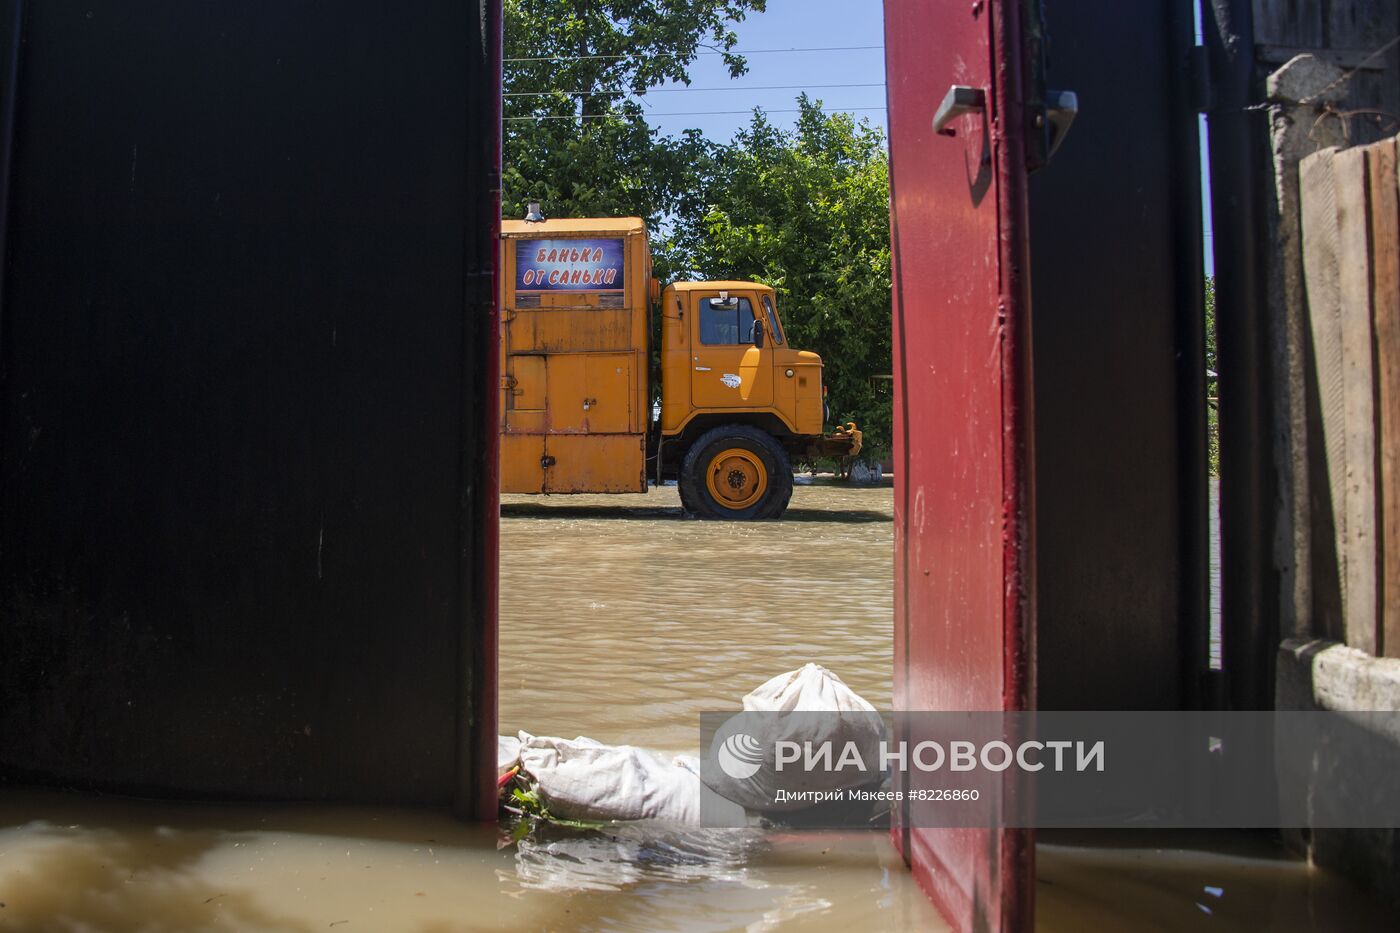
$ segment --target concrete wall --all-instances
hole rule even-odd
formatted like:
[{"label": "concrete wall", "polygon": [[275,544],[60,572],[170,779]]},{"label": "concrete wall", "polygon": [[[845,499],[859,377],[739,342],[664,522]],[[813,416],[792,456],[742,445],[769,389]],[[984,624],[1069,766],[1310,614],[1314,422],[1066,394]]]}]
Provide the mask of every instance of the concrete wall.
[{"label": "concrete wall", "polygon": [[[1290,639],[1281,645],[1278,656],[1277,696],[1279,709],[1326,710],[1339,712],[1400,709],[1400,659],[1377,659],[1357,650],[1324,640]],[[1400,876],[1400,830],[1391,828],[1306,830],[1290,833],[1290,842],[1317,864],[1336,870],[1359,882],[1393,910],[1400,911],[1400,891],[1395,882]],[[1331,795],[1369,794],[1370,788],[1350,788],[1333,770],[1331,783],[1317,791]],[[1389,741],[1400,741],[1400,736],[1390,734]]]}]

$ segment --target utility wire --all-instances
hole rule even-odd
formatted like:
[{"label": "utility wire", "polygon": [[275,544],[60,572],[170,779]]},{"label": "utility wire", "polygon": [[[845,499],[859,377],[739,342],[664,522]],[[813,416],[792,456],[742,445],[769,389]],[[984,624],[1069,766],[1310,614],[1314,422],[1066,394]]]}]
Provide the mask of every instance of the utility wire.
[{"label": "utility wire", "polygon": [[642,97],[657,93],[731,91],[805,90],[816,89],[859,88],[886,87],[884,82],[867,83],[763,86],[742,85],[719,87],[688,87],[651,89],[641,94],[634,95],[629,91],[603,92],[569,91],[560,90],[539,92],[506,92],[503,97],[529,97],[552,96],[557,94],[576,95],[609,94],[623,94]]},{"label": "utility wire", "polygon": [[[730,51],[704,50],[695,52],[694,55],[745,55],[791,53],[835,52],[877,50],[883,50],[883,45],[828,47],[773,49],[736,50]],[[546,62],[600,60],[618,60],[639,57],[640,53],[615,55],[572,55],[504,58],[502,63],[511,64],[533,62]],[[680,57],[673,54],[665,57]]]},{"label": "utility wire", "polygon": [[[623,117],[622,113],[610,112],[601,114],[523,116],[502,118],[507,121],[580,120],[603,119],[611,117]],[[741,115],[754,113],[750,110],[697,111],[687,112],[649,112],[642,115],[646,117],[699,116],[700,115]],[[872,111],[885,111],[886,107],[868,107],[846,108],[828,107],[823,110],[832,113],[842,113]],[[764,114],[781,113],[800,113],[800,108],[785,109],[775,109],[759,108]]]},{"label": "utility wire", "polygon": [[1318,92],[1300,101],[1299,105],[1309,105],[1320,99],[1339,86],[1350,80],[1371,62],[1383,56],[1398,44],[1400,44],[1400,34],[1367,55],[1353,68],[1345,73]]}]

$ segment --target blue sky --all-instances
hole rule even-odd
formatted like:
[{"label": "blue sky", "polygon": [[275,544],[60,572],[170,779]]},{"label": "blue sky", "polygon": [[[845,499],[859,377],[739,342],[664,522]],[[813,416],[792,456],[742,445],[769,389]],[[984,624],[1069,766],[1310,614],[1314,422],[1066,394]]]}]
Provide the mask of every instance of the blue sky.
[{"label": "blue sky", "polygon": [[[739,38],[735,51],[767,50],[748,55],[749,73],[738,79],[730,79],[718,55],[702,55],[691,68],[691,88],[652,92],[642,99],[652,125],[669,136],[694,127],[716,140],[728,140],[749,118],[747,114],[755,106],[764,107],[776,124],[789,125],[794,114],[776,112],[795,108],[794,100],[802,89],[825,102],[828,111],[847,110],[878,125],[885,126],[885,109],[882,0],[768,0],[767,12],[752,15],[735,28]],[[860,87],[825,87],[821,85],[875,85]],[[743,111],[739,113],[705,113],[716,111]]]}]

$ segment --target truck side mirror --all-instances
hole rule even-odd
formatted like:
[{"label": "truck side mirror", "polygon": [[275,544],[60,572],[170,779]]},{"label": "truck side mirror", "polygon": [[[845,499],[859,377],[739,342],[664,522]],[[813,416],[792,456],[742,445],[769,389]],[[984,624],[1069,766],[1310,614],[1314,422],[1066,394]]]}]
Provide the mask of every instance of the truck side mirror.
[{"label": "truck side mirror", "polygon": [[755,319],[752,324],[751,333],[751,338],[753,346],[760,349],[764,346],[764,328],[761,320]]}]

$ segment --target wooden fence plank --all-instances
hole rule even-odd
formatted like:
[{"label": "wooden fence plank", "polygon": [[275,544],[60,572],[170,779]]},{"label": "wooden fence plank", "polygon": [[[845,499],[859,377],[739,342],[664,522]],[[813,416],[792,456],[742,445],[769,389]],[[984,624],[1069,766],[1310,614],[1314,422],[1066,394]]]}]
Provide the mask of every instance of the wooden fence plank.
[{"label": "wooden fence plank", "polygon": [[1316,383],[1321,425],[1322,455],[1328,502],[1318,504],[1318,509],[1330,517],[1334,536],[1334,548],[1339,564],[1343,561],[1345,532],[1345,443],[1343,394],[1337,213],[1333,161],[1338,150],[1329,147],[1304,158],[1300,164],[1300,208],[1303,243],[1303,265],[1308,308],[1308,324],[1312,345],[1312,376]]},{"label": "wooden fence plank", "polygon": [[1342,587],[1343,624],[1347,645],[1374,654],[1378,647],[1379,611],[1378,522],[1375,397],[1367,153],[1363,147],[1344,150],[1324,150],[1303,161],[1301,172],[1305,272],[1328,481]]},{"label": "wooden fence plank", "polygon": [[1327,26],[1328,44],[1336,47],[1377,49],[1396,34],[1397,22],[1397,8],[1394,0],[1330,0],[1327,16]]},{"label": "wooden fence plank", "polygon": [[1300,4],[1295,0],[1254,0],[1254,30],[1256,42],[1269,45],[1303,47],[1321,47],[1324,43],[1323,13],[1321,3]]},{"label": "wooden fence plank", "polygon": [[1338,223],[1338,245],[1345,440],[1345,532],[1343,558],[1343,607],[1347,644],[1374,655],[1377,649],[1378,609],[1376,426],[1373,323],[1371,305],[1370,240],[1367,151],[1363,146],[1340,151],[1333,161]]},{"label": "wooden fence plank", "polygon": [[[1385,55],[1371,59],[1371,64],[1383,66],[1383,70],[1360,72],[1348,82],[1341,106],[1345,110],[1380,111],[1376,113],[1360,113],[1348,120],[1353,144],[1371,142],[1396,132],[1395,116],[1400,109],[1400,81],[1396,81],[1400,68],[1400,49],[1392,47]],[[1327,45],[1337,48],[1355,49],[1369,54],[1387,45],[1400,31],[1400,4],[1395,0],[1329,0],[1327,14]]]},{"label": "wooden fence plank", "polygon": [[1400,171],[1397,167],[1397,138],[1368,146],[1370,176],[1372,269],[1372,298],[1377,388],[1377,431],[1380,513],[1380,642],[1377,655],[1400,658]]}]

